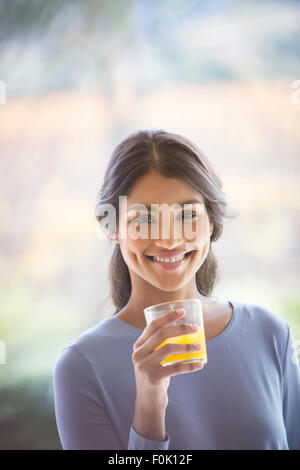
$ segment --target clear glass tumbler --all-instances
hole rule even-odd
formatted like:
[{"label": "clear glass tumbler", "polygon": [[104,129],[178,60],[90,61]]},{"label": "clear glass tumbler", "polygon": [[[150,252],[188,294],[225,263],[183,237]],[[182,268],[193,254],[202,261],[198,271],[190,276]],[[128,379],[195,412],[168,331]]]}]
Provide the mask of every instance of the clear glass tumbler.
[{"label": "clear glass tumbler", "polygon": [[178,336],[168,338],[155,349],[157,349],[168,343],[182,344],[193,343],[200,343],[202,346],[201,350],[189,353],[183,353],[173,354],[164,359],[161,363],[163,365],[170,365],[179,362],[185,363],[198,362],[207,363],[207,356],[203,318],[202,303],[200,299],[186,299],[180,300],[166,302],[148,307],[144,309],[144,313],[147,325],[153,320],[173,310],[184,309],[186,314],[181,318],[173,322],[172,325],[176,325],[184,323],[197,324],[199,329],[194,333],[185,334]]}]

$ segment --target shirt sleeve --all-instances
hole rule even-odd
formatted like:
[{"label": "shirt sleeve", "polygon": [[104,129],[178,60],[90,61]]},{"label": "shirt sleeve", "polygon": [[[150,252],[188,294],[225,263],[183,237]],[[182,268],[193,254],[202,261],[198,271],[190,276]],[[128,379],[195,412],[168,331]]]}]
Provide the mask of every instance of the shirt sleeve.
[{"label": "shirt sleeve", "polygon": [[165,441],[157,441],[151,440],[142,436],[136,432],[132,425],[131,425],[129,437],[128,448],[130,450],[167,450],[169,447],[170,441],[170,437],[166,431],[166,437]]},{"label": "shirt sleeve", "polygon": [[62,446],[64,450],[106,450],[115,449],[120,450],[124,449],[108,415],[99,390],[94,372],[90,363],[86,357],[80,352],[71,346],[64,348],[64,349],[55,367],[53,375],[54,398],[56,421],[59,435]]},{"label": "shirt sleeve", "polygon": [[[63,450],[125,450],[116,432],[103,402],[92,366],[86,357],[74,347],[70,346],[65,348],[55,366],[53,376],[54,402],[57,427]],[[168,449],[170,439],[168,435],[166,441],[153,441],[138,434],[131,425],[129,435],[128,450],[151,449]]]},{"label": "shirt sleeve", "polygon": [[300,373],[299,362],[297,356],[296,346],[292,339],[290,328],[288,325],[288,337],[286,353],[283,374],[283,413],[286,430],[288,445],[289,443],[289,449],[294,450],[300,450],[300,427],[299,423],[300,417]]}]

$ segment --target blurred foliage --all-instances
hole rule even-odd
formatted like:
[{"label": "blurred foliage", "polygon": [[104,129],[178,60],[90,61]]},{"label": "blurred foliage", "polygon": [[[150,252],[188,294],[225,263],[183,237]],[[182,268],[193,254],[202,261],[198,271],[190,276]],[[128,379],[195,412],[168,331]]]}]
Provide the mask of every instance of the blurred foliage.
[{"label": "blurred foliage", "polygon": [[282,299],[279,303],[279,308],[282,313],[282,316],[290,325],[293,338],[296,342],[300,340],[300,297],[291,297]]},{"label": "blurred foliage", "polygon": [[[0,59],[0,78],[9,84],[8,92],[10,96],[22,96],[48,92],[57,88],[67,88],[104,87],[108,96],[113,97],[117,91],[117,77],[121,74],[123,80],[131,82],[137,92],[145,91],[160,84],[181,83],[209,83],[213,81],[242,80],[253,77],[296,77],[299,72],[300,32],[298,25],[299,8],[297,2],[246,0],[242,2],[223,0],[217,2],[188,0],[98,0],[83,1],[79,0],[30,0],[3,0],[0,4],[0,41],[2,52]],[[19,66],[18,73],[12,67],[17,61]],[[272,13],[272,22],[268,20]],[[43,67],[46,60],[48,67]],[[247,56],[247,64],[243,61]],[[47,73],[51,66],[51,74]]]},{"label": "blurred foliage", "polygon": [[76,11],[81,14],[84,21],[85,30],[92,29],[95,25],[96,20],[100,17],[103,24],[110,28],[115,27],[128,29],[129,24],[126,20],[128,17],[132,0],[90,0],[86,3],[81,0],[53,0],[49,1],[41,0],[2,0],[0,4],[0,41],[6,41],[10,39],[16,40],[25,38],[29,36],[43,34],[55,19],[64,9],[67,15],[68,9],[75,13]]},{"label": "blurred foliage", "polygon": [[[19,283],[11,286],[2,286],[0,290],[0,339],[5,339],[6,349],[6,364],[1,367],[1,382],[0,387],[8,387],[17,386],[24,381],[36,378],[46,373],[51,373],[63,346],[79,335],[83,327],[82,319],[76,312],[76,307],[70,303],[56,291],[49,288],[43,290],[36,287]],[[88,327],[87,321],[84,326]]]},{"label": "blurred foliage", "polygon": [[16,387],[6,387],[0,389],[0,401],[1,405],[0,410],[0,449],[11,450],[27,450],[62,449],[57,429],[53,401],[53,390],[51,377],[45,376],[40,376],[39,379],[31,379],[21,380]]}]

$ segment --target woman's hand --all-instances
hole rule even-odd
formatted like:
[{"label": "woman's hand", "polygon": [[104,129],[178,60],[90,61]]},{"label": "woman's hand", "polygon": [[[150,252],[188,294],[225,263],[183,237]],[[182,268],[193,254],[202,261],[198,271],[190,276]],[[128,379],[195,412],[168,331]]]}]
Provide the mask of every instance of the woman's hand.
[{"label": "woman's hand", "polygon": [[142,334],[134,344],[132,358],[135,374],[137,394],[137,402],[142,406],[149,408],[149,404],[153,410],[166,408],[168,401],[167,391],[170,383],[170,377],[175,375],[192,372],[203,368],[203,364],[199,362],[193,363],[176,363],[168,366],[164,366],[160,363],[171,354],[192,352],[199,351],[202,346],[198,344],[166,344],[155,351],[155,349],[168,338],[185,334],[195,333],[197,326],[193,329],[192,325],[188,324],[184,324],[168,326],[171,323],[183,317],[185,313],[183,309],[175,311],[171,311],[162,316],[151,321],[144,330]]}]

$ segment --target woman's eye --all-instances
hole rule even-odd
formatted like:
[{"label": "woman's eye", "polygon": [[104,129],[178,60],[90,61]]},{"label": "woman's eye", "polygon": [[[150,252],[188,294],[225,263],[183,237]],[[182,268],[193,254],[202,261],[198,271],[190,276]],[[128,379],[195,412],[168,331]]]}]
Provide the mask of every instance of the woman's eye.
[{"label": "woman's eye", "polygon": [[146,217],[138,217],[138,218],[133,220],[132,223],[136,224],[145,222],[149,222],[149,218],[151,218],[151,216],[146,216],[148,217],[144,216]]},{"label": "woman's eye", "polygon": [[[132,221],[133,224],[146,223],[151,223],[149,219],[151,219],[151,217],[149,214],[148,216],[140,217],[137,218]],[[184,218],[184,219],[189,218],[187,219],[195,218],[198,216],[196,212],[192,211],[193,212],[182,212],[182,216],[181,219]],[[155,221],[155,219],[152,220]],[[193,217],[190,217],[191,216]]]},{"label": "woman's eye", "polygon": [[187,215],[188,216],[192,215],[192,219],[193,218],[197,217],[197,213],[193,212],[183,212],[182,214],[184,217],[185,219]]}]

